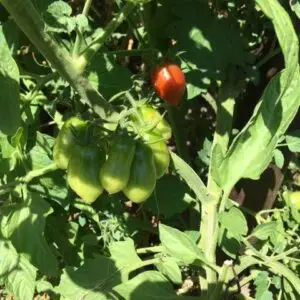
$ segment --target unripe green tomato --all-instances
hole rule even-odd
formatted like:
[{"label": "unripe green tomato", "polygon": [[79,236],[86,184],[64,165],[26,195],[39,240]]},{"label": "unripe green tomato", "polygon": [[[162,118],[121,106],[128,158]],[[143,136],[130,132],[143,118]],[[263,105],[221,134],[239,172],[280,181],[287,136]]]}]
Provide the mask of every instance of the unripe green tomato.
[{"label": "unripe green tomato", "polygon": [[130,174],[130,170],[134,155],[135,151],[135,143],[133,139],[129,137],[125,136],[123,137],[117,137],[113,142],[108,158],[101,169],[99,176],[101,184],[109,194],[113,194],[122,191],[127,184],[129,179]]},{"label": "unripe green tomato", "polygon": [[87,127],[87,123],[81,119],[77,117],[72,117],[66,121],[62,127],[55,141],[53,151],[53,159],[59,169],[67,169],[69,161],[74,149],[78,143],[78,138],[84,137]]},{"label": "unripe green tomato", "polygon": [[98,147],[94,146],[77,146],[72,155],[68,166],[67,173],[67,179],[68,183],[71,188],[84,202],[88,203],[92,203],[103,193],[103,188],[99,181],[99,173],[100,169],[103,164],[105,159],[104,154]]},{"label": "unripe green tomato", "polygon": [[146,145],[142,144],[138,144],[135,152],[134,159],[131,166],[131,170],[130,177],[129,181],[127,185],[123,190],[124,195],[133,202],[138,203],[144,202],[152,193],[155,187],[156,183],[156,173],[155,169],[153,153],[151,149]]},{"label": "unripe green tomato", "polygon": [[[138,110],[142,117],[147,127],[152,128],[154,125],[153,131],[158,134],[159,134],[166,140],[170,139],[172,135],[172,131],[170,126],[169,124],[156,109],[153,108],[149,105],[144,104],[139,107]],[[134,115],[133,118],[136,122],[137,120],[135,116]]]},{"label": "unripe green tomato", "polygon": [[157,179],[162,177],[166,172],[169,166],[170,160],[170,156],[168,148],[164,140],[159,135],[152,133],[146,133],[143,137],[143,138],[146,143],[151,149],[153,153],[156,172],[156,177]]},{"label": "unripe green tomato", "polygon": [[289,199],[292,206],[296,208],[298,210],[300,210],[300,191],[294,191],[296,192],[291,192],[289,195]]}]

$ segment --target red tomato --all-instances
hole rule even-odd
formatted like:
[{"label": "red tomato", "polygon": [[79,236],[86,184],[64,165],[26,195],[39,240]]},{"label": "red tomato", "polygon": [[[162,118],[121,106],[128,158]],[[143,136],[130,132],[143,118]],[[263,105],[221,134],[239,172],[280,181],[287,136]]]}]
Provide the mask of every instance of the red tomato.
[{"label": "red tomato", "polygon": [[152,72],[151,77],[152,86],[154,87],[155,91],[160,98],[164,100],[173,105],[178,105],[182,98],[185,90],[185,77],[179,66],[173,63],[169,62],[165,62],[156,66]]}]

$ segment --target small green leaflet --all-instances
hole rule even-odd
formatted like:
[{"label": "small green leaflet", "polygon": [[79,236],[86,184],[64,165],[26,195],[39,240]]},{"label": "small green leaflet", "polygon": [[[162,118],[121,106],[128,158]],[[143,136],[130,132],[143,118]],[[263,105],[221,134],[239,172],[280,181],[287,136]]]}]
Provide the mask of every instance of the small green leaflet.
[{"label": "small green leaflet", "polygon": [[52,211],[52,209],[47,202],[40,198],[38,194],[31,193],[29,198],[25,203],[7,206],[1,209],[1,229],[5,237],[11,240],[18,253],[22,253],[31,263],[37,267],[42,274],[52,276],[56,276],[58,273],[58,262],[56,257],[52,252],[44,236],[44,231],[46,218]]},{"label": "small green leaflet", "polygon": [[170,152],[173,163],[177,173],[178,173],[194,192],[199,200],[199,201],[204,202],[208,202],[209,200],[208,196],[207,195],[207,191],[205,185],[197,174],[186,162],[173,152]]}]

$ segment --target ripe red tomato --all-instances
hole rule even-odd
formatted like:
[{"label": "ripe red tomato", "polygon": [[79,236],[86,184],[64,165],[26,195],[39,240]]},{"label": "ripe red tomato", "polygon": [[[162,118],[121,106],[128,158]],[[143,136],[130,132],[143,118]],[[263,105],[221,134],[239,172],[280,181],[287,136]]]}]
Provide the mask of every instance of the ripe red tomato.
[{"label": "ripe red tomato", "polygon": [[152,72],[151,77],[152,86],[154,87],[155,91],[160,98],[164,100],[173,105],[178,105],[182,98],[185,90],[185,77],[179,66],[171,62],[165,62],[156,66]]}]

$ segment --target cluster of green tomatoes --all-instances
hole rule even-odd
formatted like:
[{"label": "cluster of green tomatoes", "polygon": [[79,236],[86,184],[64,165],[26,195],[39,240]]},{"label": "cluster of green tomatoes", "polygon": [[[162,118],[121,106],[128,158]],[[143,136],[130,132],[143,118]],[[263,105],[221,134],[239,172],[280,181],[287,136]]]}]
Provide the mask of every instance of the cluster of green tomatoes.
[{"label": "cluster of green tomatoes", "polygon": [[137,115],[132,115],[131,120],[136,126],[139,135],[130,135],[129,133],[117,134],[108,142],[108,146],[104,147],[87,141],[86,137],[89,133],[89,129],[88,122],[76,117],[72,117],[65,122],[56,138],[53,150],[53,158],[58,168],[67,170],[67,181],[70,187],[84,202],[93,203],[105,190],[110,194],[121,192],[130,200],[136,203],[140,203],[146,200],[151,195],[155,188],[156,180],[162,177],[166,172],[169,166],[170,160],[170,155],[165,141],[171,137],[171,127],[158,111],[150,106],[146,105],[141,105],[137,110]]}]

